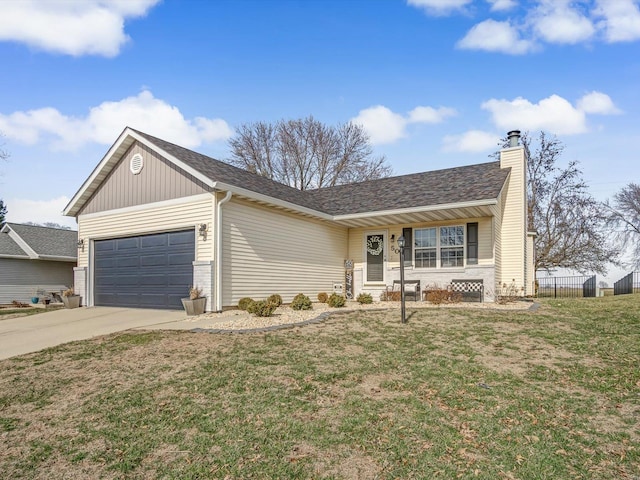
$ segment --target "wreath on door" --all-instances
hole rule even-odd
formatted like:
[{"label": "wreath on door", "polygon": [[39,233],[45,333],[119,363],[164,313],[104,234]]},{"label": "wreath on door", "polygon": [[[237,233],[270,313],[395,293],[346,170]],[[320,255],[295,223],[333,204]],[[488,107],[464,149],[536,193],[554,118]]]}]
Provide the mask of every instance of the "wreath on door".
[{"label": "wreath on door", "polygon": [[377,256],[381,254],[383,249],[383,242],[381,236],[370,236],[367,241],[367,252],[373,256]]}]

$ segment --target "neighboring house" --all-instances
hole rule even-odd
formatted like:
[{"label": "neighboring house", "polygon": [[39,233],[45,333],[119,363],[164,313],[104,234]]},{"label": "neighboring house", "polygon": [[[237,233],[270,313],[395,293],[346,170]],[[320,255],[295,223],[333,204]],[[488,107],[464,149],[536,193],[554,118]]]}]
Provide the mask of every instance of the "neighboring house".
[{"label": "neighboring house", "polygon": [[15,300],[28,303],[38,291],[50,294],[54,292],[58,294],[73,285],[74,270],[77,260],[77,231],[11,223],[5,223],[0,230],[0,304],[9,304]]},{"label": "neighboring house", "polygon": [[353,264],[353,295],[366,291],[377,297],[399,274],[398,236],[406,236],[406,279],[420,279],[423,286],[433,283],[445,284],[454,279],[483,279],[486,299],[492,300],[496,285],[513,283],[527,294],[533,293],[533,238],[526,230],[526,162],[524,148],[518,144],[519,132],[511,132],[512,147],[502,150],[499,161],[308,191],[300,191],[127,127],[66,207],[64,214],[77,218],[81,243],[74,283],[85,304],[163,308],[178,308],[190,285],[201,287],[208,299],[207,310],[215,311],[236,305],[241,297],[263,298],[278,292],[287,303],[300,291],[314,299],[319,292],[331,292],[335,284],[345,283],[345,260]]}]

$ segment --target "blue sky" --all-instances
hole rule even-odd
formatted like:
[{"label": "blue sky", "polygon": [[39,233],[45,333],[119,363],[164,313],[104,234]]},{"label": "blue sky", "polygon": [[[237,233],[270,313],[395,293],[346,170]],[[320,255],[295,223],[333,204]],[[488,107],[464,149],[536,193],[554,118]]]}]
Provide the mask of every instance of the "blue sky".
[{"label": "blue sky", "polygon": [[397,174],[485,162],[507,130],[544,131],[558,136],[567,145],[562,161],[578,160],[593,194],[603,201],[631,181],[640,182],[640,160],[635,148],[640,142],[640,1],[634,0],[547,1],[485,0],[236,0],[199,1],[113,0],[56,1],[4,0],[0,4],[0,53],[4,76],[0,92],[0,131],[10,159],[0,165],[0,196],[9,208],[9,221],[52,221],[74,226],[75,220],[63,217],[60,212],[126,125],[130,126],[223,160],[228,156],[227,140],[239,123],[309,116],[331,124],[353,120],[365,125],[377,153],[385,155]]}]

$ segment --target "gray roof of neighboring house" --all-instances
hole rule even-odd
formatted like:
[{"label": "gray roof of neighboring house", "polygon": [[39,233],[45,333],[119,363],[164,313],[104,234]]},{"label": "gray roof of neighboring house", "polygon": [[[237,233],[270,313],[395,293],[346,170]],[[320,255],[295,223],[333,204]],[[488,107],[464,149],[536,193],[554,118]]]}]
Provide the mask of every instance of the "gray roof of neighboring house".
[{"label": "gray roof of neighboring house", "polygon": [[[62,257],[77,258],[77,231],[46,227],[13,223],[7,222],[7,226],[17,234],[38,256],[51,257]],[[21,254],[26,254],[19,245],[13,242],[20,250]]]},{"label": "gray roof of neighboring house", "polygon": [[498,161],[420,173],[385,178],[352,184],[302,191],[192,151],[136,130],[138,134],[168,153],[187,164],[212,180],[239,187],[331,215],[343,215],[466,202],[497,198],[508,176],[510,169],[501,169]]},{"label": "gray roof of neighboring house", "polygon": [[0,234],[0,256],[13,256],[28,257],[27,253],[11,238],[8,232],[2,231]]}]

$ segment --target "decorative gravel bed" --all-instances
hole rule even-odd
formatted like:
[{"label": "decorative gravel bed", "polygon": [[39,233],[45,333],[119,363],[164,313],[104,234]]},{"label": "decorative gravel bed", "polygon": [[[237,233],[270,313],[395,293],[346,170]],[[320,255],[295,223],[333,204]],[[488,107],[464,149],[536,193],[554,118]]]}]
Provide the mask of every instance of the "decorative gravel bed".
[{"label": "decorative gravel bed", "polygon": [[[195,330],[202,331],[220,331],[271,330],[287,326],[302,325],[321,321],[332,314],[346,313],[351,311],[388,309],[400,311],[400,302],[376,302],[366,305],[362,305],[354,301],[349,301],[343,308],[332,308],[323,303],[313,303],[313,310],[297,311],[286,305],[278,307],[271,317],[257,317],[240,310],[230,310],[219,313],[210,313],[190,318],[192,321],[200,323],[209,319],[211,323]],[[406,302],[406,310],[430,308],[435,309],[444,308],[515,310],[527,310],[537,305],[529,301],[519,301],[503,305],[492,303],[462,303],[435,305],[425,302]]]}]

